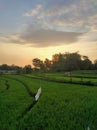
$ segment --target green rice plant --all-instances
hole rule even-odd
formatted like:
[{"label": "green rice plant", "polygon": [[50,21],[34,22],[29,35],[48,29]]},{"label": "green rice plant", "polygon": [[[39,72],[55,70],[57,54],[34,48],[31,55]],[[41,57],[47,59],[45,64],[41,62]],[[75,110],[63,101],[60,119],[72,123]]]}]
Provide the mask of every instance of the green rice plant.
[{"label": "green rice plant", "polygon": [[[70,84],[54,82],[38,79],[37,76],[41,77],[43,76],[47,78],[49,77],[52,78],[52,77],[57,79],[61,78],[65,78],[64,77],[62,73],[57,74],[59,73],[53,74],[48,73],[44,74],[39,74],[33,75],[35,74],[27,75],[2,75],[0,78],[0,85],[4,86],[0,88],[0,129],[3,130],[56,130],[84,130],[88,128],[88,127],[92,130],[96,130],[97,128],[97,88],[96,86],[92,87],[85,86],[77,84]],[[33,105],[34,101],[34,97],[32,97],[29,95],[25,86],[29,88],[32,92],[36,93],[40,85],[42,89],[42,93],[38,101]],[[6,89],[5,82],[7,79],[10,86],[9,90],[2,93],[1,92],[2,88],[5,90]],[[35,79],[35,75],[36,77],[37,79]],[[76,77],[76,81],[77,83],[77,79]]]}]

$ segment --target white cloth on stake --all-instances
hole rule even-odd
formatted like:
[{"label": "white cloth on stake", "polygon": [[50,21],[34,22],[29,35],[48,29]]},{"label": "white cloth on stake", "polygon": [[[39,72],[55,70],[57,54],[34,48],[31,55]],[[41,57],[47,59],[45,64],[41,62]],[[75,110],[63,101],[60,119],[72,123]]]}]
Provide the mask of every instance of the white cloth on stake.
[{"label": "white cloth on stake", "polygon": [[41,86],[38,90],[36,95],[35,96],[35,100],[36,102],[39,98],[42,91]]}]

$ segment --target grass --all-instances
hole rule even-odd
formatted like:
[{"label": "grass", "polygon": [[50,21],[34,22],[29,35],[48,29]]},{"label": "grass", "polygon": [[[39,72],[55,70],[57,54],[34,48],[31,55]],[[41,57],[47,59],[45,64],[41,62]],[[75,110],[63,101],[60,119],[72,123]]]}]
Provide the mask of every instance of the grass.
[{"label": "grass", "polygon": [[[36,79],[32,78],[38,75],[26,75],[26,77],[23,75],[3,75],[1,76],[0,77],[0,125],[0,130],[53,130],[84,130],[89,126],[91,130],[96,130],[97,128],[97,119],[97,87],[87,86],[83,85],[69,84],[52,82],[38,79]],[[39,87],[41,86],[42,88],[42,93],[37,103],[29,109],[28,109],[30,105],[34,103],[34,98],[29,95],[26,88],[25,89],[25,85],[29,88],[31,92],[36,93]],[[53,77],[58,79],[58,77],[62,77],[63,73],[49,74],[46,73],[41,76],[46,76],[51,78]],[[5,81],[8,80],[9,88],[7,91],[6,88]],[[42,74],[38,74],[39,77]],[[24,113],[24,116],[20,116]]]},{"label": "grass", "polygon": [[[8,91],[5,90],[3,93],[0,93],[0,129],[2,130],[4,129],[9,130],[14,128],[14,130],[17,123],[17,119],[25,109],[32,101],[32,100],[28,95],[28,94],[20,83],[10,79],[7,79],[9,83],[10,87]],[[6,78],[2,78],[5,79],[6,81]]]},{"label": "grass", "polygon": [[93,86],[97,86],[97,80],[96,75],[95,73],[95,77],[90,77],[90,75],[86,76],[88,77],[84,76],[80,76],[79,77],[80,73],[77,74],[77,72],[75,77],[75,74],[73,71],[72,76],[66,76],[65,74],[61,73],[41,73],[29,75],[30,74],[24,76],[26,77],[38,79],[43,79],[44,81],[44,79],[48,81],[50,81],[62,83],[66,83],[79,84],[88,85]]},{"label": "grass", "polygon": [[2,79],[0,79],[0,93],[4,92],[6,88],[5,81]]}]

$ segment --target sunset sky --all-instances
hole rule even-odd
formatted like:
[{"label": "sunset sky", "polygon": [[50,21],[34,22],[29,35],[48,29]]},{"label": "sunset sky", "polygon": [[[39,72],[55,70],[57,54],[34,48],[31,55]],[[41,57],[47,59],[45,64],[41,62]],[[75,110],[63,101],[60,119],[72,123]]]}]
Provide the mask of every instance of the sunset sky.
[{"label": "sunset sky", "polygon": [[74,52],[79,51],[79,55],[80,54],[88,56],[93,62],[97,57],[97,0],[0,0],[0,64],[9,64],[9,65],[13,64],[23,66],[28,64],[32,64],[32,59],[35,58],[39,58],[43,60],[47,58],[51,59],[52,55],[56,53]]}]

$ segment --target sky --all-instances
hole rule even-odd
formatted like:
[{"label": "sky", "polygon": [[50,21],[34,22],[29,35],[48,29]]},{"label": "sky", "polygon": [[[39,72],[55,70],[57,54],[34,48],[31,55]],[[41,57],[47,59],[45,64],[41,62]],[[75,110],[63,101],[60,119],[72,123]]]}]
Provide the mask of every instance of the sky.
[{"label": "sky", "polygon": [[97,57],[97,0],[24,0],[0,0],[0,64],[6,64],[10,65],[15,64],[15,65],[24,66],[28,64],[32,65],[32,59],[37,58],[39,58],[43,60],[46,58],[51,59],[53,54],[57,53],[74,52],[80,52],[78,53],[84,55],[88,56],[93,62]]}]

